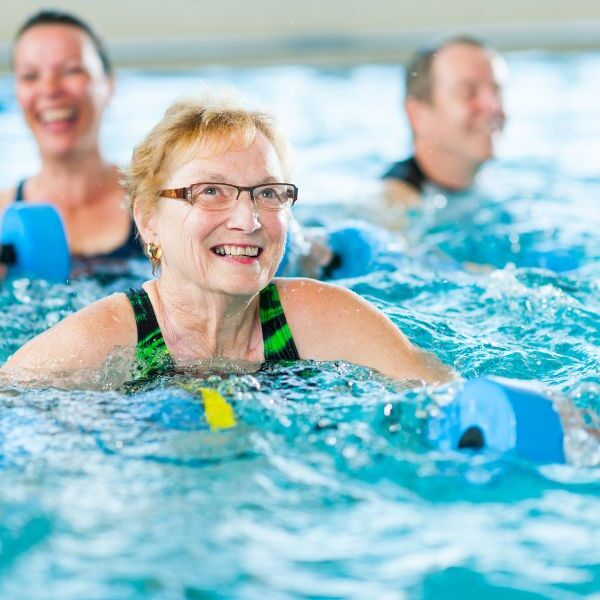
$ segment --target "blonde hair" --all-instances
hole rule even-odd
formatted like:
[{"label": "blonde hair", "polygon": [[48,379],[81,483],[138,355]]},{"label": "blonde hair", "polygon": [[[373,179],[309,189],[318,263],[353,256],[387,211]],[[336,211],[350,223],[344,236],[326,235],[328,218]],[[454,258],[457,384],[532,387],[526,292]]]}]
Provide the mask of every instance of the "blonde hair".
[{"label": "blonde hair", "polygon": [[208,93],[196,99],[182,99],[170,106],[163,117],[134,149],[130,165],[123,173],[123,181],[127,191],[131,210],[136,206],[145,217],[154,211],[169,173],[174,165],[187,157],[200,144],[208,157],[233,149],[244,149],[250,146],[259,133],[263,134],[273,146],[282,166],[285,177],[289,177],[289,150],[287,142],[279,130],[272,116],[265,112],[247,109],[241,97],[230,91],[218,93]]}]

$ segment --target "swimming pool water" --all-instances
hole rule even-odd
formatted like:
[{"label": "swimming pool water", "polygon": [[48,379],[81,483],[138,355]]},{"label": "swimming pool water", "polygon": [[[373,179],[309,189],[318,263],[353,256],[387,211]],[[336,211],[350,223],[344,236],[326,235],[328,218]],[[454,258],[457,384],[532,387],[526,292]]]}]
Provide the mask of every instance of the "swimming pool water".
[{"label": "swimming pool water", "polygon": [[[444,455],[427,448],[424,431],[427,414],[455,388],[415,389],[394,385],[367,370],[342,363],[297,365],[207,377],[184,375],[158,380],[128,393],[113,388],[110,368],[99,374],[93,389],[24,388],[0,382],[0,599],[261,598],[572,598],[599,594],[599,470],[586,466],[600,451],[589,439],[571,439],[576,465],[539,466],[504,455]],[[378,305],[414,342],[437,354],[466,378],[488,374],[539,380],[556,395],[596,414],[600,413],[599,287],[600,109],[598,105],[600,55],[510,55],[512,78],[507,91],[508,126],[498,160],[484,169],[478,186],[471,194],[446,200],[432,195],[422,212],[411,215],[409,255],[389,269],[343,283]],[[274,68],[239,70],[217,68],[185,73],[122,73],[104,135],[112,159],[125,163],[131,148],[174,96],[195,90],[201,80],[227,81],[275,108],[295,144],[301,218],[335,219],[369,209],[376,195],[378,173],[410,147],[408,132],[398,113],[401,92],[398,71],[387,65],[343,69]],[[0,362],[21,344],[74,310],[149,276],[147,266],[131,263],[125,271],[61,286],[23,280],[5,283],[0,291]],[[4,187],[36,167],[7,84],[0,86],[0,184]],[[208,431],[196,386],[216,387],[237,411],[238,427],[222,432]],[[580,257],[579,268],[561,274],[524,264],[527,249],[557,246]],[[463,260],[489,263],[497,268],[478,273],[456,267]]]}]

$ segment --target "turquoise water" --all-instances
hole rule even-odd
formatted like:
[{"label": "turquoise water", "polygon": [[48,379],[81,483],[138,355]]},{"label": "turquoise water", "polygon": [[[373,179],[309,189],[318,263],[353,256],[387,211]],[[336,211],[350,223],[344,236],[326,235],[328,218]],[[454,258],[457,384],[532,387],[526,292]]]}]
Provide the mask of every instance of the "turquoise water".
[{"label": "turquoise water", "polygon": [[[99,373],[93,389],[28,389],[0,383],[0,597],[4,599],[273,598],[575,598],[600,594],[599,470],[585,465],[599,449],[575,432],[571,438],[573,465],[542,466],[493,454],[451,456],[432,451],[425,442],[426,415],[455,389],[411,389],[393,384],[364,369],[345,364],[296,364],[247,373],[198,377],[191,374],[159,380],[125,395],[111,386],[110,367]],[[516,55],[509,57],[512,78],[506,94],[510,121],[497,162],[486,167],[473,194],[443,200],[433,194],[422,211],[411,216],[410,256],[368,276],[342,282],[379,306],[414,342],[434,352],[468,379],[482,373],[540,380],[556,395],[596,414],[600,413],[600,269],[599,265],[600,125],[598,55]],[[409,148],[408,132],[397,112],[401,95],[398,72],[390,66],[365,66],[341,70],[282,68],[246,70],[211,69],[195,73],[123,73],[104,135],[111,157],[125,163],[131,147],[176,94],[193,92],[202,79],[228,81],[275,108],[295,144],[300,218],[340,219],[372,205],[382,168]],[[61,286],[23,280],[3,284],[0,294],[0,362],[23,342],[92,300],[149,276],[146,265],[130,263],[123,272]],[[36,167],[7,85],[0,86],[0,184],[4,187]],[[236,410],[238,427],[218,433],[207,430],[198,393],[189,386],[216,387]],[[561,274],[525,265],[527,250],[551,245],[577,256],[580,267]],[[456,267],[462,260],[485,261],[495,267],[478,274]]]}]

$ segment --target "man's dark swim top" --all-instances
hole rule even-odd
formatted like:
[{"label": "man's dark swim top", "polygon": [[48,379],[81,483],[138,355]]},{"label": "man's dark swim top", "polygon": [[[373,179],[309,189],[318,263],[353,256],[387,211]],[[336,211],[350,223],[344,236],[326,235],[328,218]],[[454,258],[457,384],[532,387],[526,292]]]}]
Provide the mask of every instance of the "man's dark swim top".
[{"label": "man's dark swim top", "polygon": [[[132,288],[125,292],[132,306],[135,317],[138,337],[136,349],[136,354],[141,370],[139,376],[144,378],[174,371],[174,362],[166,344],[156,318],[154,310],[147,292],[143,288],[136,289]],[[279,297],[276,285],[272,282],[260,292],[259,311],[264,343],[264,353],[265,361],[296,360],[300,358],[284,313]]]},{"label": "man's dark swim top", "polygon": [[[118,260],[139,257],[143,256],[143,251],[136,235],[137,230],[133,220],[131,223],[128,237],[122,245],[107,253],[95,255],[78,255],[73,257],[83,261],[100,259],[102,260],[106,259],[110,260],[113,259]],[[17,186],[14,202],[24,202],[24,187],[26,180],[24,179],[19,182]]]},{"label": "man's dark swim top", "polygon": [[414,156],[402,161],[395,163],[386,171],[382,177],[384,179],[398,179],[403,181],[414,187],[417,191],[421,193],[424,191],[424,187],[428,180],[418,164]]}]

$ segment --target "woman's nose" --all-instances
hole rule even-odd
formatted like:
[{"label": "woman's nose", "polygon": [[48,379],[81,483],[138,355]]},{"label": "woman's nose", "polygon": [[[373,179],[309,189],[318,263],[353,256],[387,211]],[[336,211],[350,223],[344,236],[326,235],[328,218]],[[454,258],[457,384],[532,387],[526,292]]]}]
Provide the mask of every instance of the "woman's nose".
[{"label": "woman's nose", "polygon": [[247,233],[251,233],[261,227],[258,211],[249,191],[242,191],[233,207],[230,209],[227,222],[229,227],[241,230]]},{"label": "woman's nose", "polygon": [[40,87],[44,94],[50,96],[60,95],[62,91],[61,79],[59,75],[54,73],[45,73],[40,79]]}]

